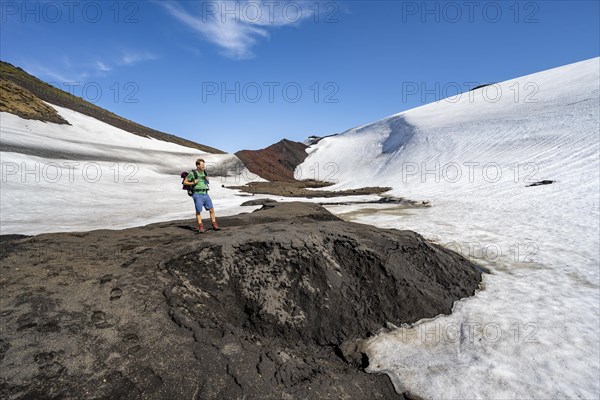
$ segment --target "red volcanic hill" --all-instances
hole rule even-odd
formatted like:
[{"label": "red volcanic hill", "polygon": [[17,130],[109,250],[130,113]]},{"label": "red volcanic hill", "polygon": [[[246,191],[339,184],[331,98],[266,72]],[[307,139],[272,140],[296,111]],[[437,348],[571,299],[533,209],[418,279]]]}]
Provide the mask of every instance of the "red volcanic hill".
[{"label": "red volcanic hill", "polygon": [[305,150],[308,146],[302,143],[284,139],[262,150],[244,150],[236,152],[235,155],[245,164],[249,171],[269,181],[295,181],[294,174],[295,168],[304,161],[307,156]]}]

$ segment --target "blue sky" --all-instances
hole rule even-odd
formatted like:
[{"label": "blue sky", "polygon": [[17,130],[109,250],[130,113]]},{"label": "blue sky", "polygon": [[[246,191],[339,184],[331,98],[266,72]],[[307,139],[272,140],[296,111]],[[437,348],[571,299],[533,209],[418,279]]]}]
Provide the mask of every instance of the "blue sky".
[{"label": "blue sky", "polygon": [[144,125],[228,151],[263,148],[284,138],[301,141],[309,136],[337,133],[456,93],[457,87],[467,90],[476,83],[496,82],[599,56],[600,52],[599,1],[438,1],[348,1],[196,2],[144,1],[15,2],[1,1],[0,58],[100,106]]}]

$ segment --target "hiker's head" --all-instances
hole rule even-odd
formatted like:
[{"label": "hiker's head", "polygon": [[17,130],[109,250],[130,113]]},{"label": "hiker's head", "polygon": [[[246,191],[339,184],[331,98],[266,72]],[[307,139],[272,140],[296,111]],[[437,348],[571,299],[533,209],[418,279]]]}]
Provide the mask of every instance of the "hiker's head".
[{"label": "hiker's head", "polygon": [[205,163],[204,159],[197,159],[196,162],[196,167],[201,170],[204,170],[205,168]]}]

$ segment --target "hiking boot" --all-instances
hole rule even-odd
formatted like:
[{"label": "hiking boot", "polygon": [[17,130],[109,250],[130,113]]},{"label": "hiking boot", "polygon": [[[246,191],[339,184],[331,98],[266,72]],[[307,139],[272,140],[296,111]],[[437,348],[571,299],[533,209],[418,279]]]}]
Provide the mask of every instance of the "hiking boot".
[{"label": "hiking boot", "polygon": [[212,223],[213,230],[217,231],[221,229],[215,221],[214,223]]},{"label": "hiking boot", "polygon": [[198,234],[201,234],[205,232],[203,224],[200,224],[197,231]]}]

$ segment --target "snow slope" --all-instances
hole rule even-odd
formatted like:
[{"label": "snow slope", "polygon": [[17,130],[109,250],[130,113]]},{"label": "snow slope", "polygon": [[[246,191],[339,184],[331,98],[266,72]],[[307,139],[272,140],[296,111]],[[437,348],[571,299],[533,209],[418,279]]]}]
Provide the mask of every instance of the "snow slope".
[{"label": "snow slope", "polygon": [[[599,254],[600,132],[599,57],[497,84],[401,113],[320,141],[308,149],[309,157],[297,168],[305,170],[318,169],[320,177],[339,182],[332,189],[379,185],[393,187],[391,194],[433,203],[431,208],[407,210],[392,206],[362,208],[330,207],[343,218],[385,227],[414,230],[465,255],[491,270],[484,278],[483,289],[473,297],[456,303],[453,314],[414,324],[374,338],[370,345],[370,371],[388,373],[397,387],[426,398],[600,398],[599,304],[600,300]],[[552,184],[532,187],[526,185],[545,179],[556,181]]]},{"label": "snow slope", "polygon": [[210,154],[175,144],[135,135],[74,111],[50,104],[73,126],[68,126],[23,119],[8,113],[0,113],[1,142],[3,150],[0,156],[2,169],[0,198],[1,214],[0,233],[35,234],[45,232],[88,230],[102,228],[121,228],[168,220],[193,217],[193,203],[181,188],[179,172],[194,169],[195,158],[203,157],[213,172],[211,191],[218,197],[222,191],[228,193],[219,203],[221,215],[234,214],[248,210],[238,207],[242,200],[233,195],[233,191],[221,188],[222,184],[243,184],[245,180],[256,180],[256,176],[250,174],[235,156],[230,154]]},{"label": "snow slope", "polygon": [[[64,231],[84,231],[96,229],[119,229],[178,219],[194,219],[193,202],[181,188],[179,172],[192,169],[197,158],[205,158],[211,177],[211,194],[218,217],[252,211],[260,206],[240,207],[249,196],[221,186],[235,186],[262,179],[248,171],[234,154],[210,154],[176,144],[135,135],[74,111],[50,104],[71,126],[24,119],[9,113],[0,113],[1,174],[0,191],[0,234],[33,234]],[[250,199],[271,198],[281,201],[297,200],[275,196],[257,195]],[[313,202],[343,200],[334,198],[311,198]],[[373,199],[373,196],[355,196],[356,200]],[[208,218],[206,211],[202,217]]]}]

